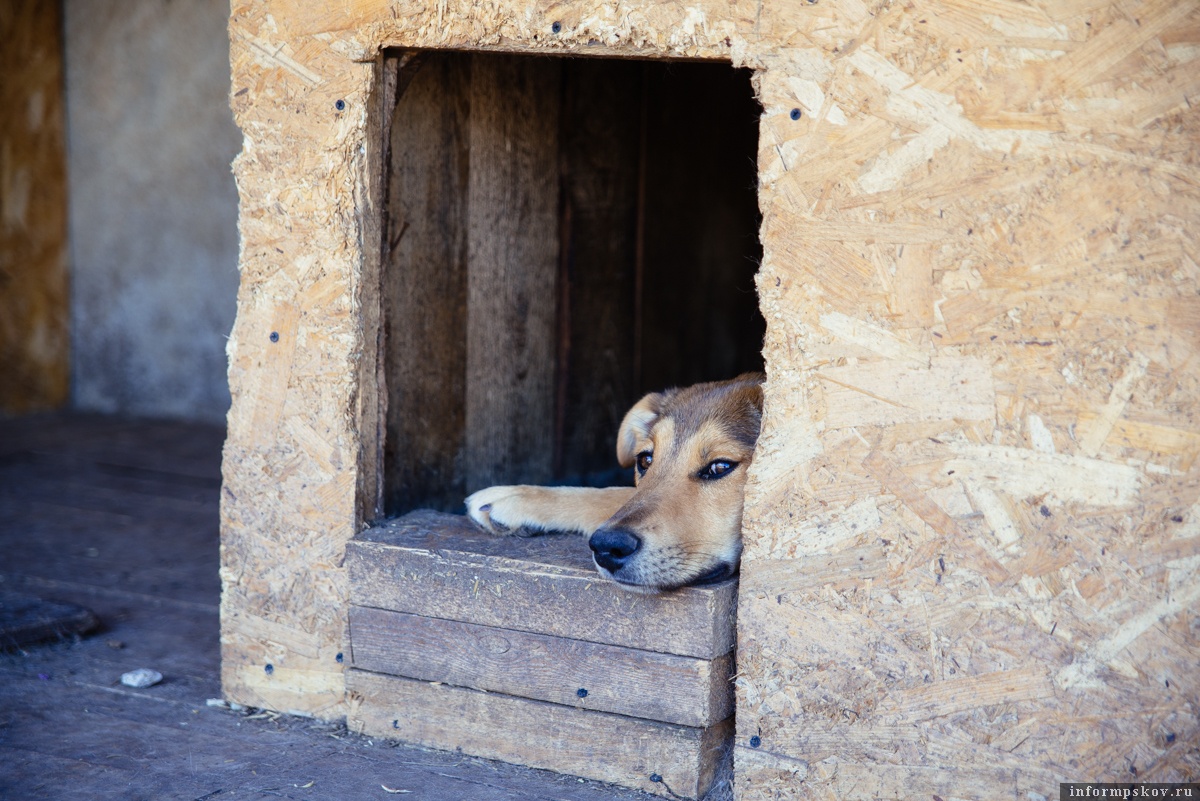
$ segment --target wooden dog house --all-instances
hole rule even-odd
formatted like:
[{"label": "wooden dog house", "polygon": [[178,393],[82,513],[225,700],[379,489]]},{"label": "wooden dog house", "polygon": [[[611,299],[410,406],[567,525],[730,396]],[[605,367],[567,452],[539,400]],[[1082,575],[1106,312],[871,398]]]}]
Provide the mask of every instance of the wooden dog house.
[{"label": "wooden dog house", "polygon": [[[461,478],[454,463],[418,492],[387,444],[402,441],[412,369],[388,361],[420,350],[419,340],[396,351],[399,338],[446,322],[429,303],[398,316],[388,260],[413,243],[393,227],[398,142],[411,154],[413,127],[392,122],[406,101],[406,59],[450,80],[466,52],[494,65],[495,94],[528,99],[549,79],[561,103],[552,117],[526,105],[508,108],[560,145],[518,182],[494,174],[492,186],[522,186],[532,200],[570,196],[545,190],[573,160],[564,82],[605,67],[604,57],[749,68],[761,115],[757,125],[758,303],[765,321],[766,415],[745,504],[745,550],[738,601],[735,785],[738,798],[1053,797],[1060,781],[1194,781],[1199,772],[1200,615],[1200,291],[1200,122],[1192,107],[1200,86],[1200,9],[1188,2],[937,0],[917,4],[694,2],[396,4],[367,0],[338,5],[281,0],[232,6],[233,110],[246,142],[237,163],[242,247],[238,318],[230,343],[231,407],[222,502],[222,659],[225,694],[242,703],[338,720],[352,710],[345,663],[352,600],[345,562],[348,543],[387,506],[450,505],[430,493]],[[566,409],[599,432],[611,407],[575,403],[570,384],[543,373],[542,408],[521,407],[520,394],[495,394],[486,411],[535,424],[519,443],[485,443],[484,451],[548,460],[537,475],[592,472],[594,464],[566,465]],[[528,373],[561,362],[563,327],[543,321]],[[529,262],[559,276],[565,218],[561,204],[544,214],[554,233],[519,243],[558,243],[559,254]],[[596,57],[551,79],[529,66],[550,55]],[[544,287],[546,272],[494,275],[495,284]],[[503,326],[483,340],[509,356],[519,349]],[[465,193],[491,203],[496,225],[505,225],[503,197]],[[640,376],[596,382],[636,393]],[[447,410],[473,415],[469,387]],[[451,148],[445,136],[419,135],[426,145]],[[648,116],[623,112],[613,128]]]}]

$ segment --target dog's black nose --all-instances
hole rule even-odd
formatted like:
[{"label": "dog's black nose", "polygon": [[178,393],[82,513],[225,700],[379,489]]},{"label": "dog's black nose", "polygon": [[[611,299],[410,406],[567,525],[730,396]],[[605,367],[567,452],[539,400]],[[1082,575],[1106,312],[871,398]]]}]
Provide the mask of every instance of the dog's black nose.
[{"label": "dog's black nose", "polygon": [[589,538],[589,545],[593,552],[596,563],[611,572],[617,572],[641,546],[641,540],[630,532],[619,529],[599,529]]}]

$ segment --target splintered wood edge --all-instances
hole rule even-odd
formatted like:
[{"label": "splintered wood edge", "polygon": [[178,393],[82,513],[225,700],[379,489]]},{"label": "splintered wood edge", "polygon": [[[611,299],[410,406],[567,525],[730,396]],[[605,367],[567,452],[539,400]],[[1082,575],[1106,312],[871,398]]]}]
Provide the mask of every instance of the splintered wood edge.
[{"label": "splintered wood edge", "polygon": [[732,735],[732,717],[705,729],[650,721],[436,683],[425,682],[349,669],[346,674],[349,710],[347,722],[351,731],[452,751],[618,784],[657,794],[697,799],[709,789],[720,758]]}]

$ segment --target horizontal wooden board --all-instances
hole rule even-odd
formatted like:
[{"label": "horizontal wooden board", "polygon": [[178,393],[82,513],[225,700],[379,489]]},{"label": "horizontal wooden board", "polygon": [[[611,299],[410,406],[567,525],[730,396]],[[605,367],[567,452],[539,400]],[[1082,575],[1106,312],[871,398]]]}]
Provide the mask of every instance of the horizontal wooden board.
[{"label": "horizontal wooden board", "polygon": [[733,712],[732,652],[712,661],[368,608],[350,607],[350,637],[353,666],[370,671],[456,685],[688,726],[709,726],[726,718]]},{"label": "horizontal wooden board", "polygon": [[730,652],[735,642],[736,579],[704,588],[687,588],[669,593],[646,595],[625,591],[598,575],[584,540],[575,536],[495,537],[483,532],[466,517],[421,511],[370,528],[348,545],[346,562],[350,573],[351,604],[426,616],[711,660]]},{"label": "horizontal wooden board", "polygon": [[370,735],[398,739],[442,750],[460,750],[467,754],[620,784],[653,793],[697,799],[707,791],[722,751],[732,733],[732,718],[707,729],[678,726],[447,685],[412,680],[351,669],[346,672],[349,712],[346,722],[351,730]]}]

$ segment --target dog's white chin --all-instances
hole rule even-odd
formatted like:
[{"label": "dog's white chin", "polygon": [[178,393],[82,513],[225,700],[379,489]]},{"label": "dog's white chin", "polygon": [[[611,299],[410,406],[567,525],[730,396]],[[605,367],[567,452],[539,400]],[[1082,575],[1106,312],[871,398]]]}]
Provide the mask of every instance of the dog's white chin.
[{"label": "dog's white chin", "polygon": [[593,563],[602,577],[610,581],[623,590],[631,593],[651,595],[661,593],[662,589],[656,586],[634,584],[623,581],[619,579],[609,570],[597,564]]},{"label": "dog's white chin", "polygon": [[622,590],[633,593],[647,595],[655,595],[663,592],[662,588],[653,586],[630,584],[614,580],[614,583]]}]

